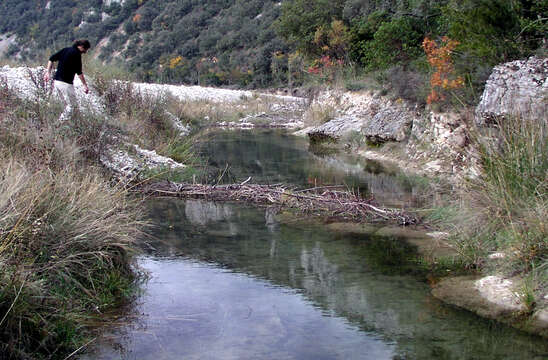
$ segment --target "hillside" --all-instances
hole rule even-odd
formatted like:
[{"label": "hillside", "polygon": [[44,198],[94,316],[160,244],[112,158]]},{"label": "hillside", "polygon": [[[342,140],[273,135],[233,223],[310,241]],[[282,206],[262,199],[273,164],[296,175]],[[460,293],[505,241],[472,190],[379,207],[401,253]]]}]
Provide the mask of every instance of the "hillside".
[{"label": "hillside", "polygon": [[334,1],[276,0],[208,0],[85,0],[81,1],[57,0],[5,0],[0,3],[0,46],[5,48],[4,57],[21,61],[44,60],[50,53],[78,38],[88,38],[94,46],[93,56],[104,62],[124,65],[137,80],[221,86],[233,85],[243,87],[298,86],[311,80],[333,81],[333,73],[370,73],[378,81],[397,88],[411,88],[414,93],[425,93],[429,68],[423,48],[423,40],[430,37],[442,47],[444,35],[455,42],[456,47],[452,53],[456,74],[462,77],[468,89],[459,95],[470,103],[476,101],[471,94],[478,93],[494,65],[536,54],[545,55],[548,11],[547,2],[540,0],[444,0],[440,1],[422,0],[338,0]]},{"label": "hillside", "polygon": [[17,34],[17,45],[12,45],[5,54],[9,57],[18,54],[23,61],[36,57],[36,48],[52,50],[70,43],[77,38],[88,38],[95,46],[95,56],[104,61],[121,61],[140,79],[166,82],[207,83],[211,85],[236,84],[246,86],[251,80],[250,74],[254,74],[253,78],[259,85],[268,83],[269,64],[263,65],[265,54],[286,50],[287,46],[276,34],[272,24],[280,15],[280,4],[272,0],[257,0],[253,1],[231,0],[215,1],[177,0],[159,1],[155,0],[69,1],[9,1],[0,2],[0,15],[4,20],[0,26],[0,33]]}]

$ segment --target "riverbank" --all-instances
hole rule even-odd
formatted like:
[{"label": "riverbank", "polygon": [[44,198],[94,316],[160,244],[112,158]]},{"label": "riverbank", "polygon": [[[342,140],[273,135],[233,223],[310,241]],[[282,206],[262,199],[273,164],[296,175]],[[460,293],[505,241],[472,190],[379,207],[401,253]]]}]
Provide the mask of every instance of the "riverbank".
[{"label": "riverbank", "polygon": [[49,101],[47,88],[41,85],[39,75],[30,73],[28,81],[36,80],[32,98],[20,96],[7,81],[0,81],[0,323],[0,359],[62,359],[91,340],[86,323],[101,317],[104,312],[132,301],[137,291],[140,272],[134,265],[135,243],[146,223],[142,218],[139,200],[131,198],[122,184],[111,182],[99,165],[99,160],[110,135],[105,135],[108,124],[95,113],[83,111],[62,122],[57,121],[63,107],[58,101]]},{"label": "riverbank", "polygon": [[[93,158],[121,178],[129,180],[164,176],[191,179],[195,172],[187,134],[194,128],[225,126],[231,128],[248,128],[258,126],[306,127],[308,121],[321,119],[329,121],[306,130],[321,128],[320,139],[330,128],[341,149],[382,160],[393,159],[403,168],[413,168],[421,174],[443,178],[474,179],[483,174],[477,163],[478,153],[473,150],[469,129],[465,125],[470,124],[470,113],[464,114],[425,113],[398,99],[392,99],[369,92],[344,93],[328,91],[309,102],[305,99],[226,90],[211,91],[200,88],[198,93],[201,97],[188,101],[192,88],[105,81],[97,81],[92,95],[86,97],[76,84],[77,93],[83,107],[107,116],[108,121],[97,128],[93,122],[84,123],[97,131],[91,134],[101,135],[106,126],[119,127],[114,137],[90,137],[88,133],[85,138],[99,138],[102,142],[78,144],[91,155],[94,149],[103,150]],[[509,233],[516,238],[512,241],[500,240],[498,245],[479,243],[475,248],[467,239],[478,239],[465,232],[440,241],[450,245],[459,255],[459,264],[478,275],[491,275],[501,270],[489,256],[500,252],[502,243],[508,251],[503,251],[513,262],[529,251],[534,256],[525,258],[536,272],[530,272],[531,268],[519,268],[520,278],[527,279],[526,275],[534,274],[529,283],[515,282],[512,290],[527,307],[526,316],[541,314],[545,306],[545,281],[542,277],[544,246],[542,228],[537,241],[532,240],[530,248],[518,248],[519,252],[513,252],[520,243],[520,233]],[[6,78],[18,81],[25,79],[31,90],[27,95],[40,99],[26,70],[19,70],[18,75]],[[452,235],[459,234],[455,229],[453,220],[443,215],[446,223],[438,222],[432,225]],[[472,311],[478,311],[473,302],[454,304]],[[452,201],[438,210],[457,213]],[[500,288],[493,286],[490,294],[501,294]],[[471,287],[463,286],[460,293],[454,287],[454,294],[461,294]],[[512,225],[517,218],[500,217]],[[465,228],[469,226],[465,217],[459,224]],[[505,268],[504,275],[517,271]],[[4,67],[3,75],[12,71]],[[448,296],[442,300],[452,303]],[[60,110],[53,108],[50,115]],[[369,124],[363,131],[364,121]],[[495,284],[484,282],[487,287]]]},{"label": "riverbank", "polygon": [[[482,316],[505,322],[524,330],[546,336],[548,299],[548,234],[543,221],[546,217],[548,185],[546,174],[548,170],[548,150],[545,94],[548,87],[548,59],[532,58],[495,67],[477,108],[447,113],[426,109],[420,110],[400,99],[380,96],[374,92],[348,93],[335,90],[328,91],[317,97],[311,105],[310,111],[332,114],[321,124],[314,124],[296,133],[310,138],[311,142],[323,143],[360,154],[369,158],[392,162],[412,173],[440,179],[451,184],[451,192],[442,195],[435,208],[425,212],[430,226],[448,234],[445,240],[455,249],[459,261],[467,272],[474,274],[477,281],[471,283],[466,278],[442,279],[434,289],[434,294],[444,301],[465,308]],[[508,291],[513,295],[511,301],[506,301]],[[493,311],[484,311],[491,306]]]}]

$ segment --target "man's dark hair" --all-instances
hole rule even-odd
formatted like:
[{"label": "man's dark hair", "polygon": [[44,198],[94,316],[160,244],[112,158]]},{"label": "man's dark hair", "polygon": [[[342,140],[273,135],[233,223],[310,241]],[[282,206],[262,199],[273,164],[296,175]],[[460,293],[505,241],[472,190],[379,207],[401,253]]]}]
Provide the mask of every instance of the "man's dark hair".
[{"label": "man's dark hair", "polygon": [[83,40],[76,40],[73,45],[75,47],[82,46],[86,49],[89,49],[91,46],[89,41],[87,40],[81,39]]}]

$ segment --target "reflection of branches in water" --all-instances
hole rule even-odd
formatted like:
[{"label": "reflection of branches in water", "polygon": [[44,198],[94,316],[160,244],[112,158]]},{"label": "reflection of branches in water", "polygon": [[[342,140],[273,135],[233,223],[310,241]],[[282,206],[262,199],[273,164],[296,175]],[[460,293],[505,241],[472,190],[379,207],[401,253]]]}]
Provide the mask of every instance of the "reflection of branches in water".
[{"label": "reflection of branches in water", "polygon": [[418,222],[415,217],[401,210],[384,208],[374,205],[374,201],[370,199],[364,199],[357,195],[348,191],[335,190],[338,187],[317,187],[309,189],[299,190],[292,189],[279,185],[268,185],[248,184],[249,179],[240,184],[218,185],[186,184],[163,181],[141,185],[138,191],[157,196],[168,196],[190,198],[201,198],[214,201],[238,201],[261,204],[277,205],[283,207],[297,209],[308,214],[348,219],[359,221],[396,221],[403,225],[414,224]]}]

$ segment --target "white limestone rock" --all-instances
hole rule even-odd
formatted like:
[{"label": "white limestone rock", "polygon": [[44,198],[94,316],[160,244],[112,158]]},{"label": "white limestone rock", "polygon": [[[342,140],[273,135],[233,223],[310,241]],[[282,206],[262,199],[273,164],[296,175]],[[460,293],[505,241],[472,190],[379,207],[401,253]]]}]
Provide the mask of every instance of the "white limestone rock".
[{"label": "white limestone rock", "polygon": [[476,123],[483,125],[490,122],[495,118],[509,116],[516,116],[547,121],[548,103],[548,58],[539,58],[534,56],[526,60],[519,60],[495,66],[487,82],[480,102],[476,109]]}]

